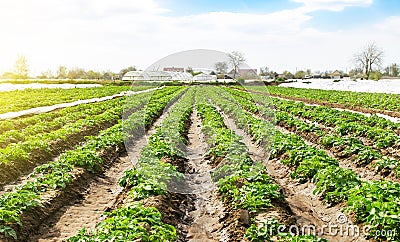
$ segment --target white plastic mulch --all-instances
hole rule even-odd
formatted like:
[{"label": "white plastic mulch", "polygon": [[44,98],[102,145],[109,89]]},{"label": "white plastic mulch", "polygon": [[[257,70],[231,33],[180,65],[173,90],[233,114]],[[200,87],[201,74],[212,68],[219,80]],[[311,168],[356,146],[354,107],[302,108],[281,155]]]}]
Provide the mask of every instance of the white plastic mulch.
[{"label": "white plastic mulch", "polygon": [[396,94],[400,94],[400,79],[383,79],[378,81],[370,80],[355,80],[357,81],[343,79],[338,82],[334,82],[334,79],[308,79],[304,80],[293,80],[297,82],[288,83],[284,83],[278,86],[286,87],[303,88],[315,89],[348,91],[359,92],[382,93]]}]

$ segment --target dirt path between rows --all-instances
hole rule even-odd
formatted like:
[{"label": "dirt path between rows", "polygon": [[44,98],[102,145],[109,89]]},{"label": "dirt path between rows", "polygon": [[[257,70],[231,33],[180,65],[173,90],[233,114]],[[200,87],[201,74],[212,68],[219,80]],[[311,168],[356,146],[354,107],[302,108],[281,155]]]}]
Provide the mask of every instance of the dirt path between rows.
[{"label": "dirt path between rows", "polygon": [[[337,206],[331,207],[321,201],[318,196],[313,194],[313,192],[316,188],[314,184],[309,182],[301,184],[290,178],[290,169],[279,161],[278,159],[268,160],[269,154],[263,154],[263,148],[255,145],[251,138],[244,130],[240,129],[235,125],[234,120],[230,118],[226,118],[226,125],[238,135],[243,137],[243,141],[249,149],[251,158],[254,160],[262,160],[266,166],[268,173],[276,182],[281,188],[284,196],[296,220],[296,225],[300,230],[314,226],[316,234],[321,237],[325,238],[332,242],[360,242],[369,241],[362,237],[341,235],[339,232],[338,235],[330,235],[328,228],[329,224],[343,228],[353,228],[355,225],[341,212],[341,208]],[[337,220],[338,218],[347,220],[340,220],[340,224]]]},{"label": "dirt path between rows", "polygon": [[218,222],[225,216],[225,209],[223,204],[218,197],[218,189],[211,179],[210,166],[204,158],[204,155],[207,150],[207,145],[203,134],[201,131],[201,122],[197,114],[196,108],[191,117],[191,125],[188,134],[189,143],[187,149],[187,154],[188,164],[194,173],[188,177],[188,185],[194,194],[193,200],[194,204],[194,210],[189,212],[189,216],[194,220],[187,228],[188,232],[187,237],[188,241],[196,242],[207,241],[229,241],[229,236],[223,227],[223,223]]},{"label": "dirt path between rows", "polygon": [[49,219],[44,222],[42,227],[38,231],[36,235],[32,236],[31,241],[62,241],[71,236],[75,235],[78,231],[84,227],[91,229],[95,228],[96,224],[102,220],[102,215],[105,211],[109,211],[117,201],[118,196],[123,192],[123,188],[119,186],[118,181],[123,176],[125,171],[133,166],[132,162],[138,159],[140,155],[140,151],[147,145],[149,137],[156,132],[156,129],[168,115],[168,111],[182,96],[178,100],[167,106],[163,113],[148,130],[145,134],[130,144],[129,151],[129,156],[124,156],[117,158],[107,170],[101,175],[92,180],[87,190],[83,192],[81,200],[77,201],[71,206],[64,207],[53,214]]},{"label": "dirt path between rows", "polygon": [[92,181],[89,187],[83,194],[84,198],[80,201],[76,201],[76,203],[69,207],[65,207],[56,212],[53,216],[46,221],[42,227],[38,230],[38,234],[32,238],[32,241],[61,241],[76,234],[81,228],[86,227],[92,229],[102,219],[101,215],[109,208],[113,205],[116,196],[123,190],[118,184],[118,180],[125,170],[131,167],[130,158],[126,156],[117,158],[113,163],[112,167],[103,174]]}]

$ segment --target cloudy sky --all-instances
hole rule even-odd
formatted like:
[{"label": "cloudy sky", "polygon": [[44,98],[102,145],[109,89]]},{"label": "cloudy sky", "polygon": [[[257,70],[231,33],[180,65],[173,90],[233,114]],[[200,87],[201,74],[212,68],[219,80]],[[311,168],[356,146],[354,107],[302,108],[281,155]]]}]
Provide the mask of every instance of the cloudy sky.
[{"label": "cloudy sky", "polygon": [[373,40],[385,51],[384,64],[400,63],[400,2],[395,0],[219,0],[43,0],[0,0],[0,72],[11,70],[18,54],[26,56],[32,74],[37,74],[46,69],[55,69],[60,65],[89,69],[117,71],[132,64],[143,69],[167,55],[180,51],[194,49],[212,49],[227,52],[235,50],[244,53],[248,64],[255,69],[265,65],[276,71],[288,70],[293,72],[297,69],[328,70],[340,69],[344,70],[352,68],[351,56]]}]

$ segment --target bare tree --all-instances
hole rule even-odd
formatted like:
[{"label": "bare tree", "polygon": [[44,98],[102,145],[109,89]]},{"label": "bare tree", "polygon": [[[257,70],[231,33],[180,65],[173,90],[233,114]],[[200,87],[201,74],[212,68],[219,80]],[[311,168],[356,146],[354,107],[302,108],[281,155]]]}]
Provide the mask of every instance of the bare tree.
[{"label": "bare tree", "polygon": [[233,79],[236,79],[236,76],[239,70],[239,66],[245,62],[245,59],[243,54],[237,51],[232,51],[232,52],[228,54],[229,61],[233,68]]},{"label": "bare tree", "polygon": [[56,77],[61,79],[66,78],[67,78],[67,68],[64,66],[59,66],[57,69],[56,74],[57,72]]},{"label": "bare tree", "polygon": [[27,61],[25,57],[26,56],[18,55],[18,58],[15,64],[14,69],[15,73],[15,77],[18,79],[26,79],[28,76],[29,71]]},{"label": "bare tree", "polygon": [[227,72],[228,68],[228,64],[225,62],[216,62],[214,65],[217,72],[221,74],[225,74]]},{"label": "bare tree", "polygon": [[53,78],[54,76],[52,70],[48,69],[49,70],[43,71],[41,73],[41,78]]},{"label": "bare tree", "polygon": [[269,67],[265,66],[266,67],[260,67],[260,76],[268,76],[270,74],[270,70]]},{"label": "bare tree", "polygon": [[399,74],[399,68],[398,64],[394,63],[392,63],[392,64],[385,68],[385,75],[391,76],[393,77],[397,77]]},{"label": "bare tree", "polygon": [[363,69],[365,76],[366,79],[369,79],[371,73],[374,65],[379,67],[381,65],[384,53],[374,42],[372,42],[367,45],[364,50],[361,51],[361,52],[354,55],[354,63],[362,69]]}]

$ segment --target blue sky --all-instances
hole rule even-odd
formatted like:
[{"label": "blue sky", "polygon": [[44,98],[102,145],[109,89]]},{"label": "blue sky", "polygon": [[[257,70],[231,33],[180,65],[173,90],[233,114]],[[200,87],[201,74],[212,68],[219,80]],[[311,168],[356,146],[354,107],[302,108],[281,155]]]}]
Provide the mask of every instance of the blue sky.
[{"label": "blue sky", "polygon": [[284,9],[294,8],[302,5],[291,1],[271,0],[266,1],[258,0],[245,1],[233,0],[232,1],[226,0],[202,0],[198,1],[190,0],[187,1],[183,0],[166,0],[162,1],[158,1],[161,5],[171,9],[173,14],[179,15],[184,14],[195,14],[207,12],[218,11],[246,12],[251,13],[266,13]]},{"label": "blue sky", "polygon": [[379,21],[382,21],[389,16],[400,15],[400,0],[375,0],[370,6],[366,7],[350,7],[346,8],[342,11],[337,12],[331,11],[317,11],[310,14],[313,18],[308,25],[319,29],[334,30],[352,29],[365,26],[371,25]]},{"label": "blue sky", "polygon": [[354,67],[352,56],[370,42],[375,42],[385,53],[383,64],[400,63],[400,21],[400,0],[306,0],[272,1],[184,0],[67,0],[63,1],[45,0],[0,0],[0,29],[2,36],[0,43],[0,73],[11,70],[18,54],[26,56],[32,73],[38,74],[42,71],[56,69],[59,65],[89,69],[118,71],[123,68],[132,65],[144,69],[161,58],[176,52],[193,49],[211,49],[225,52],[240,51],[245,55],[248,64],[254,68],[266,66],[279,72],[285,70],[293,72],[297,69],[328,70],[349,70]]},{"label": "blue sky", "polygon": [[[375,0],[368,6],[357,6],[347,7],[341,11],[337,11],[321,10],[313,12],[309,14],[313,18],[305,26],[321,29],[330,30],[337,30],[350,29],[362,26],[373,24],[378,21],[382,20],[389,16],[400,14],[400,0]],[[302,6],[302,3],[286,0],[253,0],[249,1],[237,0],[202,0],[198,1],[192,0],[166,0],[159,1],[160,5],[171,10],[170,15],[175,16],[197,14],[208,12],[219,12],[254,13],[258,14],[269,13],[285,9],[294,9]]]}]

